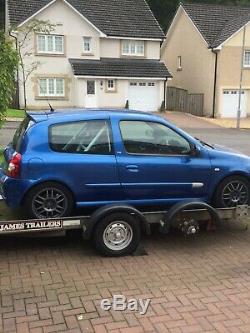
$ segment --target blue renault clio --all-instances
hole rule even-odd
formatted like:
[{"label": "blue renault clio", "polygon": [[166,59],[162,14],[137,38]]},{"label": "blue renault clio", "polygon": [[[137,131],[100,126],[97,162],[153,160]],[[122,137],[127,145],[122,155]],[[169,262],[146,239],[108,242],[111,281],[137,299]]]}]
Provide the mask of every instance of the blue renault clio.
[{"label": "blue renault clio", "polygon": [[65,111],[28,113],[15,134],[13,140],[4,151],[5,162],[0,172],[0,186],[2,194],[9,208],[23,207],[32,218],[56,218],[70,215],[76,207],[98,207],[109,204],[126,203],[135,206],[158,206],[168,207],[181,201],[192,200],[203,201],[218,207],[231,207],[241,204],[249,204],[250,157],[231,152],[195,139],[161,117],[155,115],[138,112],[115,110],[63,110]]}]

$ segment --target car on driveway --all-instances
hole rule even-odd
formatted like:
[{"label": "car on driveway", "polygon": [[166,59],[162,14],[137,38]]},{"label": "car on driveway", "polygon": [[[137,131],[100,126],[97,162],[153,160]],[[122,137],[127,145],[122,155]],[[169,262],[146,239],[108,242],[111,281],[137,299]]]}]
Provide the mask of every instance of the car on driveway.
[{"label": "car on driveway", "polygon": [[4,151],[5,162],[0,171],[0,186],[2,195],[9,207],[23,207],[31,218],[58,218],[71,215],[75,208],[90,207],[94,208],[110,204],[125,203],[137,207],[154,206],[168,207],[182,201],[193,200],[205,202],[217,207],[231,207],[241,204],[249,204],[250,198],[249,186],[250,174],[250,158],[241,154],[219,146],[214,146],[194,138],[161,117],[153,114],[123,110],[61,110],[53,112],[29,112],[15,133],[13,140]]}]

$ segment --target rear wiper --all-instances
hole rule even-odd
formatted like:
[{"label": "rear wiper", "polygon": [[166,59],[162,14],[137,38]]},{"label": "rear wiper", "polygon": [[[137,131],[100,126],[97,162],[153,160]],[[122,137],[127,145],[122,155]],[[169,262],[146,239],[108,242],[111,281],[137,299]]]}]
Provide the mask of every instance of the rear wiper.
[{"label": "rear wiper", "polygon": [[194,138],[199,141],[202,145],[207,146],[213,149],[214,149],[214,146],[210,144],[209,144],[202,140],[196,137]]}]

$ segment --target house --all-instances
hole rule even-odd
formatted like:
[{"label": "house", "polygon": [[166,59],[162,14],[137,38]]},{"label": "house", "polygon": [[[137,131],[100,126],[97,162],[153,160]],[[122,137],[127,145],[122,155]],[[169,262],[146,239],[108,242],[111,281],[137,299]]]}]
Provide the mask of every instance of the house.
[{"label": "house", "polygon": [[[6,4],[6,27],[11,26],[25,27],[32,19],[47,20],[57,25],[51,34],[36,33],[27,46],[30,51],[31,56],[25,58],[26,63],[39,62],[39,66],[30,76],[27,82],[27,105],[29,109],[35,109],[48,108],[48,101],[52,104],[54,108],[82,107],[91,108],[100,107],[124,108],[128,100],[130,109],[137,109],[143,111],[157,111],[165,99],[164,91],[166,82],[171,76],[163,62],[160,61],[160,47],[165,36],[145,0],[97,0],[93,1],[85,0],[22,0],[22,4],[17,0],[8,0]],[[23,90],[20,86],[20,107],[24,105]]]},{"label": "house", "polygon": [[[178,9],[166,36],[166,39],[162,47],[161,54],[162,58],[173,75],[173,79],[170,83],[171,86],[187,89],[190,93],[195,94],[200,93],[204,94],[204,111],[206,115],[218,117],[236,117],[239,101],[241,66],[243,69],[243,76],[241,98],[241,116],[244,117],[250,113],[250,27],[248,24],[250,20],[250,7],[228,6],[209,4],[180,4]],[[243,55],[243,39],[245,29],[245,46]],[[243,59],[243,68],[241,65]]]}]

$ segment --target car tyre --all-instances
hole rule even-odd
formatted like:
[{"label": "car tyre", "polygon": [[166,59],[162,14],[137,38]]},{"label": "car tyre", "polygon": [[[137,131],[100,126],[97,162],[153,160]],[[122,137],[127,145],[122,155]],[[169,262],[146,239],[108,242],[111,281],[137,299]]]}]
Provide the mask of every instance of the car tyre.
[{"label": "car tyre", "polygon": [[137,218],[126,213],[114,213],[101,219],[97,224],[94,231],[94,240],[95,246],[98,252],[105,256],[117,257],[132,254],[137,248],[140,242],[141,236],[141,232],[140,223]]},{"label": "car tyre", "polygon": [[29,191],[25,198],[24,202],[24,206],[30,217],[36,219],[58,218],[63,217],[70,216],[73,210],[74,202],[72,194],[66,187],[61,184],[53,182],[47,182],[38,185]]},{"label": "car tyre", "polygon": [[221,208],[227,208],[234,207],[238,205],[250,205],[250,182],[244,177],[235,175],[237,176],[232,176],[225,179],[218,186],[214,196],[214,203],[216,207]]}]

